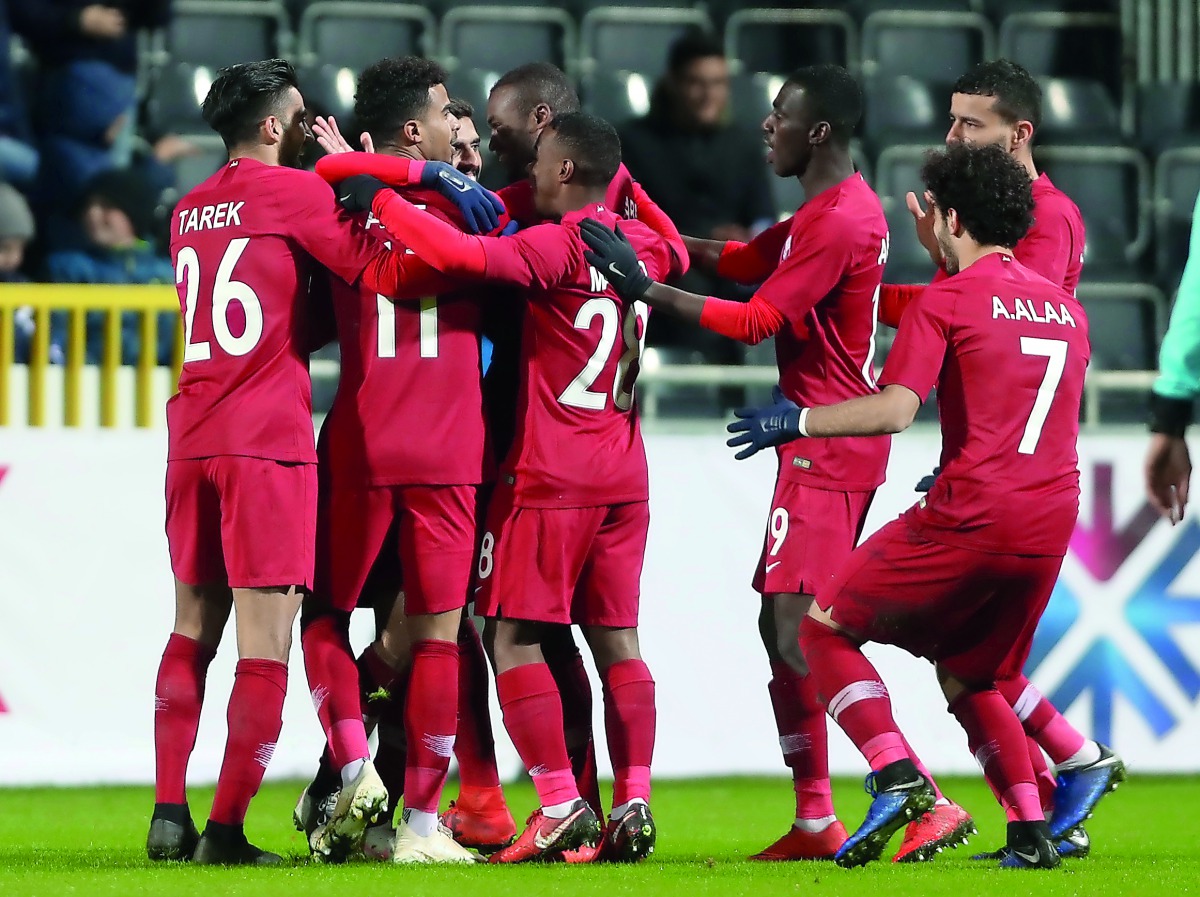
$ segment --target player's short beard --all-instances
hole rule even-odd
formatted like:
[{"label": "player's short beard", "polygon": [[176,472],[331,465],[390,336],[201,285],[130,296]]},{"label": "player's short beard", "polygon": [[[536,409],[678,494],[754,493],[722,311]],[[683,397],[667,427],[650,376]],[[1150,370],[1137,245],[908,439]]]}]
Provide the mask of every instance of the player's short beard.
[{"label": "player's short beard", "polygon": [[947,273],[952,275],[958,273],[959,267],[959,260],[951,241],[948,227],[944,222],[935,228],[935,234]]}]

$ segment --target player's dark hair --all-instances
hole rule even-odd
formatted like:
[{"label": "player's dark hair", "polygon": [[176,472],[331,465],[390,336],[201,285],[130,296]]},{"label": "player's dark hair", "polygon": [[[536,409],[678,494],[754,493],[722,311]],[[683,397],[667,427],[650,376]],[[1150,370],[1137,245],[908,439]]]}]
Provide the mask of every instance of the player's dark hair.
[{"label": "player's dark hair", "polygon": [[447,73],[443,66],[432,60],[414,56],[383,59],[366,68],[359,77],[355,97],[354,114],[360,128],[368,132],[377,144],[392,140],[407,121],[420,118],[429,110],[429,89],[446,81]]},{"label": "player's dark hair", "polygon": [[474,118],[474,107],[467,101],[460,98],[451,98],[448,110],[455,118]]},{"label": "player's dark hair", "polygon": [[283,59],[269,59],[232,65],[221,69],[211,85],[202,105],[202,115],[207,124],[222,137],[225,146],[229,149],[254,139],[260,122],[269,115],[277,115],[283,111],[288,91],[299,86],[296,73],[291,63]]},{"label": "player's dark hair", "polygon": [[992,144],[980,145],[957,143],[943,149],[929,152],[921,171],[921,177],[938,209],[944,213],[951,209],[955,210],[963,227],[979,245],[1013,248],[1033,224],[1032,181],[1025,167],[999,145]]},{"label": "player's dark hair", "polygon": [[607,187],[615,176],[621,164],[621,143],[615,128],[606,120],[588,113],[576,112],[556,115],[547,126],[568,151],[569,157],[575,164],[575,183],[587,187]]},{"label": "player's dark hair", "polygon": [[677,76],[695,60],[715,57],[725,58],[724,46],[715,35],[700,29],[692,29],[676,39],[671,45],[668,52],[667,66],[670,73]]},{"label": "player's dark hair", "polygon": [[841,147],[848,147],[852,134],[862,115],[863,105],[863,95],[860,85],[846,69],[834,64],[819,64],[798,69],[788,77],[786,84],[802,88],[807,96],[814,122],[824,121],[830,125],[832,142]]},{"label": "player's dark hair", "polygon": [[544,62],[535,62],[519,66],[504,74],[492,88],[493,91],[501,87],[514,87],[521,114],[527,115],[541,104],[546,104],[555,114],[574,113],[581,109],[577,91],[565,73],[554,65]]},{"label": "player's dark hair", "polygon": [[996,99],[995,110],[1006,122],[1013,124],[1022,120],[1031,122],[1035,130],[1041,125],[1042,91],[1035,79],[1023,66],[1006,59],[998,59],[979,63],[973,66],[954,83],[953,92],[971,95],[992,97]]}]

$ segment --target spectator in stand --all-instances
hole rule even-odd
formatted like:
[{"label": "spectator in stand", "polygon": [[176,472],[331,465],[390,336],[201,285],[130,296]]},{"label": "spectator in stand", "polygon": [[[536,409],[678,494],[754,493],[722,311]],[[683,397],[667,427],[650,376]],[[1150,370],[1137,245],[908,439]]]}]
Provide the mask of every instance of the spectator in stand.
[{"label": "spectator in stand", "polygon": [[87,3],[76,0],[40,0],[36,2],[8,0],[13,29],[24,38],[38,60],[40,73],[34,126],[41,145],[40,200],[51,213],[69,214],[83,185],[95,174],[111,167],[128,166],[131,156],[137,58],[136,31],[164,27],[169,17],[169,0],[112,0],[102,3]]},{"label": "spectator in stand", "polygon": [[0,0],[0,180],[23,185],[31,183],[36,175],[38,166],[38,154],[34,145],[25,105],[11,60],[11,31],[8,15],[9,0]]},{"label": "spectator in stand", "polygon": [[[168,257],[155,242],[153,235],[156,228],[156,194],[141,175],[133,171],[112,170],[97,174],[84,189],[78,217],[88,244],[83,248],[51,252],[46,260],[50,281],[62,283],[150,284],[174,282],[174,270]],[[135,364],[141,351],[140,314],[129,312],[122,317],[122,363]],[[159,315],[157,337],[157,361],[163,365],[171,363],[178,312],[164,312]],[[104,313],[89,313],[87,323],[87,360],[97,364],[102,357]]]},{"label": "spectator in stand", "polygon": [[[667,73],[655,89],[647,116],[627,123],[620,131],[623,159],[632,174],[678,226],[681,233],[706,239],[745,242],[777,218],[769,185],[761,133],[735,128],[731,123],[729,66],[719,38],[697,30],[681,37],[669,48]],[[688,291],[731,298],[739,294],[734,287],[695,267],[676,285]],[[697,346],[697,332],[661,315],[650,328],[651,342]],[[708,352],[726,360],[738,361],[739,354],[725,359],[733,342],[700,338]]]},{"label": "spectator in stand", "polygon": [[[35,221],[24,196],[11,185],[0,182],[0,284],[28,282],[28,278],[21,271],[25,256],[26,247],[35,235]],[[28,362],[34,324],[33,310],[27,306],[16,309],[14,317],[15,330],[14,337],[16,361],[23,364]],[[56,357],[52,349],[51,361],[61,362],[61,353]]]}]

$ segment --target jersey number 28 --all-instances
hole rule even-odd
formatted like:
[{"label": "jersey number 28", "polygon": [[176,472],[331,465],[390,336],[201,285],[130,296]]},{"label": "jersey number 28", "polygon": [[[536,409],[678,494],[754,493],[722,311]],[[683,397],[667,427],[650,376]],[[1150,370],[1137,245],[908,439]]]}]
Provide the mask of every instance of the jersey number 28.
[{"label": "jersey number 28", "polygon": [[637,371],[634,366],[638,364],[644,349],[648,308],[644,302],[636,301],[629,306],[622,320],[617,302],[609,297],[592,297],[581,305],[574,320],[576,330],[591,331],[597,317],[601,322],[601,332],[597,347],[585,366],[568,385],[559,397],[561,404],[591,410],[603,410],[607,401],[607,395],[592,388],[606,365],[620,330],[626,348],[617,364],[612,393],[613,403],[619,411],[631,410]]}]

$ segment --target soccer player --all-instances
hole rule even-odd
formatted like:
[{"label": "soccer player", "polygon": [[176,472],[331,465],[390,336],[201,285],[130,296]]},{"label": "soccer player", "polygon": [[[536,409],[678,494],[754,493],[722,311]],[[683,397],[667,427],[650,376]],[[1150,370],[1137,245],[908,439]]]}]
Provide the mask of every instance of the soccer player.
[{"label": "soccer player", "polygon": [[[1014,256],[1030,269],[1074,294],[1081,275],[1085,237],[1084,225],[1078,207],[1034,166],[1031,145],[1041,120],[1042,91],[1032,76],[1018,64],[1003,59],[976,64],[955,83],[946,143],[996,144],[1011,154],[1033,179],[1034,223],[1013,249]],[[1091,845],[1082,823],[1109,788],[1123,774],[1121,760],[1108,748],[1084,736],[1047,700],[1021,671],[997,685],[1018,713],[1030,739],[1029,749],[1059,851],[1082,857]],[[949,275],[933,228],[933,218],[924,212],[914,192],[906,197],[920,239],[938,268],[935,284]],[[923,850],[933,832],[953,821],[944,817],[951,812],[935,806],[935,811],[910,825],[897,858]],[[881,291],[880,319],[893,327],[898,324],[908,303],[926,287],[922,285],[884,285]],[[1052,774],[1047,765],[1043,750],[1057,766]]]},{"label": "soccer player", "polygon": [[915,765],[893,719],[886,687],[859,648],[865,640],[892,644],[937,662],[944,692],[1010,822],[1002,867],[1051,868],[1060,863],[1043,811],[1020,721],[996,684],[1020,671],[1057,577],[1078,514],[1079,482],[1076,447],[1084,377],[1090,353],[1087,319],[1074,295],[1023,266],[1011,252],[1031,224],[1034,206],[1029,175],[1019,162],[997,145],[956,145],[931,155],[922,170],[937,236],[950,277],[924,291],[907,311],[882,376],[880,394],[823,407],[801,407],[794,428],[802,436],[826,438],[900,432],[910,425],[921,403],[935,386],[943,432],[942,471],[928,495],[857,548],[832,582],[821,589],[801,628],[801,643],[831,714],[871,764],[867,786],[874,799],[864,822],[837,853],[838,864],[851,867],[876,859],[895,829],[933,804],[934,793]]},{"label": "soccer player", "polygon": [[[782,392],[802,404],[829,403],[876,393],[873,368],[876,301],[888,252],[888,230],[878,199],[854,168],[847,145],[863,104],[859,86],[843,68],[826,64],[797,70],[783,85],[764,124],[769,161],[778,177],[798,177],[807,199],[793,217],[744,245],[688,240],[700,257],[720,260],[724,273],[734,268],[746,283],[765,281],[748,303],[699,296],[645,280],[627,247],[611,233],[583,234],[605,269],[625,275],[613,279],[618,290],[726,336],[753,344],[775,335]],[[785,762],[792,769],[796,799],[795,823],[784,836],[752,858],[760,860],[818,859],[832,857],[847,836],[834,814],[829,780],[825,712],[798,643],[799,626],[817,590],[831,580],[857,542],[874,492],[884,477],[889,445],[887,436],[832,442],[817,440],[780,448],[778,479],[754,586],[761,595],[759,629],[773,673],[768,687]],[[955,831],[952,844],[966,836]]]},{"label": "soccer player", "polygon": [[[652,852],[656,833],[648,805],[654,730],[654,683],[637,647],[637,619],[640,575],[648,525],[646,460],[632,394],[646,325],[644,305],[619,299],[600,272],[584,260],[578,222],[592,216],[614,224],[618,217],[603,205],[605,193],[620,164],[620,141],[608,123],[582,112],[556,116],[542,131],[530,175],[538,216],[551,221],[502,240],[466,236],[432,220],[366,176],[347,181],[338,188],[355,207],[368,205],[385,226],[427,262],[448,273],[521,286],[527,290],[517,438],[504,464],[480,550],[478,605],[489,622],[505,724],[533,779],[541,804],[516,842],[491,857],[500,864],[547,858],[602,841],[599,820],[579,791],[566,750],[560,693],[541,649],[547,628],[577,623],[583,627],[604,687],[608,740],[615,771],[614,805],[601,847],[601,858],[638,860]],[[668,244],[642,224],[627,224],[652,276],[665,277],[673,264]]]},{"label": "soccer player", "polygon": [[465,100],[452,97],[449,108],[450,113],[458,121],[458,130],[452,144],[452,157],[451,162],[460,172],[477,181],[482,172],[481,138],[473,119],[475,114],[473,106]]},{"label": "soccer player", "polygon": [[[155,697],[156,801],[146,847],[152,859],[188,859],[207,864],[279,862],[280,857],[249,844],[242,829],[248,805],[258,788],[280,732],[292,623],[313,577],[316,482],[308,356],[308,282],[328,270],[347,282],[363,282],[372,290],[395,292],[410,263],[366,235],[338,208],[331,189],[316,176],[296,169],[309,132],[294,70],[285,60],[266,60],[222,69],[202,104],[205,121],[224,138],[230,162],[182,198],[173,215],[171,247],[184,322],[185,348],[178,393],[168,402],[168,460],[166,478],[166,529],[175,581],[176,621],[159,668]],[[186,766],[196,738],[206,673],[231,610],[235,610],[239,659],[228,711],[229,734],[213,807],[203,836],[198,836],[186,801]],[[351,810],[371,816],[386,799],[365,769],[352,792],[363,797]],[[482,217],[495,220],[494,196],[473,188],[455,196]]]}]

